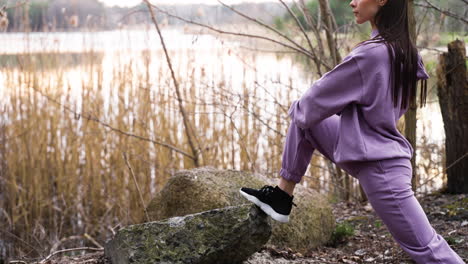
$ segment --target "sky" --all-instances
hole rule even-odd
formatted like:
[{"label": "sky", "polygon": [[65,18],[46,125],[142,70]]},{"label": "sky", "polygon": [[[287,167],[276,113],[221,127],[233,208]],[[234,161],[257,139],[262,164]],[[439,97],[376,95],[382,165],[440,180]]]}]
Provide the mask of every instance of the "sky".
[{"label": "sky", "polygon": [[[196,3],[215,4],[219,4],[217,0],[150,0],[151,3],[156,4],[191,4]],[[109,6],[113,6],[115,5],[123,7],[129,7],[134,6],[143,1],[140,0],[98,0]],[[221,0],[223,3],[228,4],[236,4],[242,2],[274,2],[277,0]]]}]

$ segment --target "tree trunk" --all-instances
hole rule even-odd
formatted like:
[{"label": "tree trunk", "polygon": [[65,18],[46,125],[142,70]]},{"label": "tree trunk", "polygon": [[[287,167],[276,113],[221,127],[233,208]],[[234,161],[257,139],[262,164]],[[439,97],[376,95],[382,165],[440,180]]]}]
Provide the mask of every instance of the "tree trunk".
[{"label": "tree trunk", "polygon": [[352,186],[351,185],[351,176],[347,173],[344,174],[344,179],[345,193],[344,197],[346,201],[350,201],[351,197]]},{"label": "tree trunk", "polygon": [[[411,165],[413,169],[412,172],[412,189],[416,190],[419,179],[417,172],[416,161],[416,151],[417,147],[416,142],[416,133],[417,121],[416,117],[417,113],[417,105],[410,105],[407,111],[404,116],[405,120],[405,136],[409,142],[413,147],[414,151],[413,156],[411,160]],[[416,45],[416,32],[414,12],[414,7],[413,0],[409,0],[408,7],[408,11],[409,29],[410,37]]]},{"label": "tree trunk", "polygon": [[324,25],[330,56],[333,60],[333,64],[335,65],[339,63],[342,59],[337,48],[337,44],[332,34],[336,30],[337,26],[329,4],[329,0],[319,0],[320,12]]},{"label": "tree trunk", "polygon": [[465,43],[458,39],[448,44],[448,52],[439,55],[439,62],[437,72],[437,91],[444,124],[445,134],[447,177],[447,193],[468,193],[468,177],[466,177],[468,170],[468,78],[467,72]]},{"label": "tree trunk", "polygon": [[336,172],[336,178],[334,181],[337,187],[337,196],[342,200],[344,200],[346,196],[346,193],[343,178],[343,172],[335,163],[334,165]]}]

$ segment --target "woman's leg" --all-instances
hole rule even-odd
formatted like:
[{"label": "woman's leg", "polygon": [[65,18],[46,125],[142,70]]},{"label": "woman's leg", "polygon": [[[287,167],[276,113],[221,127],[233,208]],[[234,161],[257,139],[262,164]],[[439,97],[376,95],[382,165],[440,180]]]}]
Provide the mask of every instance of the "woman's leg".
[{"label": "woman's leg", "polygon": [[[358,179],[375,211],[385,224],[393,237],[402,248],[406,252],[419,264],[464,264],[463,260],[453,251],[445,240],[431,226],[424,211],[415,197],[411,187],[411,177],[412,173],[410,159],[390,159],[381,161],[361,162],[340,167]],[[335,115],[324,120],[316,126],[310,129],[304,130],[298,127],[292,122],[290,124],[283,153],[282,167],[280,171],[281,178],[279,182],[279,187],[292,194],[295,184],[300,182],[308,166],[314,150],[318,149],[322,154],[335,163],[333,156],[333,150],[339,127],[339,116]]]},{"label": "woman's leg", "polygon": [[[316,149],[331,161],[335,163],[333,156],[334,147],[338,134],[340,116],[334,115],[325,119],[312,128],[305,130],[296,126],[294,122],[290,122],[282,155],[282,166],[279,172],[281,177],[279,180],[278,187],[292,195],[296,183],[299,183],[304,175],[311,160],[312,155],[315,149]],[[350,173],[345,166],[338,165],[349,173]]]},{"label": "woman's leg", "polygon": [[286,142],[283,149],[282,160],[282,166],[279,172],[280,176],[281,176],[278,184],[279,188],[291,195],[293,195],[293,193],[296,183],[300,182],[309,164],[315,148],[305,139],[304,130],[298,127],[292,122],[290,123],[286,137]]},{"label": "woman's leg", "polygon": [[278,187],[292,196],[293,194],[296,183],[297,182],[287,180],[282,177],[280,177],[280,179],[278,183]]},{"label": "woman's leg", "polygon": [[414,195],[411,184],[412,170],[410,159],[398,158],[360,164],[360,171],[357,177],[371,204],[377,214],[382,220],[395,240],[401,247],[406,252],[419,264],[464,264],[463,260],[452,250],[444,238],[438,234],[430,224],[426,215],[421,206]]}]

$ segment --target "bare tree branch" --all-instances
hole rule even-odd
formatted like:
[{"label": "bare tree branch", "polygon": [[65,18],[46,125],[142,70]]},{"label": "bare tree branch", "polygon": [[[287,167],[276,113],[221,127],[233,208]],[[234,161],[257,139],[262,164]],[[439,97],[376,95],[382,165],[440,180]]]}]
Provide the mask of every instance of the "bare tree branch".
[{"label": "bare tree branch", "polygon": [[[317,25],[316,21],[312,18],[310,10],[307,7],[304,2],[304,0],[299,0],[300,6],[299,10],[300,9],[305,18],[305,19],[312,29],[312,31],[314,34],[317,41],[318,49],[319,50],[324,50],[322,43],[322,41]],[[314,57],[314,63],[315,61],[317,71],[319,76],[322,76],[320,64],[319,60],[320,61],[321,59],[323,54],[321,53],[320,52],[318,57],[317,55],[315,59]]]},{"label": "bare tree branch", "polygon": [[[459,15],[455,14],[448,10],[446,10],[436,6],[427,0],[424,0],[426,4],[422,4],[415,2],[414,4],[415,6],[419,6],[427,8],[431,8],[437,10],[437,11],[446,15],[452,17],[465,23],[468,23],[468,20],[464,17],[460,17]],[[466,2],[468,0],[462,0]]]},{"label": "bare tree branch", "polygon": [[335,20],[330,8],[329,3],[327,0],[319,0],[320,13],[322,14],[325,31],[329,50],[331,56],[334,64],[338,64],[341,60],[341,57],[339,52],[336,47],[337,43],[336,42],[336,38],[331,34],[336,31],[334,30],[337,28]]},{"label": "bare tree branch", "polygon": [[[443,53],[446,51],[442,51],[436,48],[433,48],[425,46],[415,46],[419,49],[425,49],[433,51],[438,53],[439,54]],[[467,54],[465,58],[467,58],[468,60],[468,56]]]},{"label": "bare tree branch", "polygon": [[445,170],[431,177],[426,180],[416,188],[416,190],[420,189],[423,186],[429,182],[433,180],[434,180],[435,177],[439,176],[443,173],[445,172],[450,168],[462,160],[466,157],[468,156],[468,152],[466,152],[466,153],[452,163],[448,166],[445,169]]},{"label": "bare tree branch", "polygon": [[428,14],[429,14],[429,10],[427,7],[425,11],[422,19],[420,19],[421,23],[420,21],[419,25],[417,25],[416,30],[416,35],[419,35],[420,32],[423,24],[423,22]]},{"label": "bare tree branch", "polygon": [[275,53],[281,54],[282,53],[295,53],[294,51],[280,50],[272,50],[260,49],[248,47],[243,45],[239,45],[239,47],[248,50],[258,52]]},{"label": "bare tree branch", "polygon": [[280,36],[284,38],[293,44],[297,47],[311,56],[310,52],[303,47],[299,44],[287,36],[280,32],[274,28],[254,18],[248,16],[240,12],[234,8],[230,6],[225,4],[219,0],[217,1],[227,8],[228,8],[237,14],[243,17],[260,25],[274,32]]},{"label": "bare tree branch", "polygon": [[198,145],[196,148],[195,143],[198,139],[198,137],[195,133],[195,131],[192,127],[184,108],[182,101],[182,96],[180,92],[179,85],[175,75],[169,55],[166,48],[164,40],[160,31],[158,22],[157,22],[153,11],[152,6],[148,0],[144,0],[145,4],[146,3],[150,13],[152,21],[156,28],[163,48],[168,66],[171,72],[171,76],[174,83],[175,89],[177,96],[179,108],[182,115],[183,120],[187,138],[190,147],[194,156],[194,162],[196,167],[200,167],[199,155],[202,151],[200,146],[200,142],[198,141]]},{"label": "bare tree branch", "polygon": [[258,39],[266,40],[277,44],[287,48],[291,49],[308,57],[309,58],[318,60],[328,69],[332,68],[328,63],[315,56],[301,46],[298,48],[268,37],[256,35],[242,33],[225,31],[205,24],[186,19],[163,10],[156,6],[151,4],[151,6],[160,12],[166,14],[166,15],[180,20],[185,22],[203,27],[215,32],[222,34],[247,37]]},{"label": "bare tree branch", "polygon": [[283,0],[279,0],[287,10],[289,14],[293,17],[296,23],[305,37],[308,43],[310,51],[313,55],[315,58],[316,56],[314,52],[314,49],[310,40],[302,25],[297,17],[287,5]]},{"label": "bare tree branch", "polygon": [[28,0],[23,0],[25,1],[18,1],[15,5],[11,6],[6,6],[3,8],[7,9],[10,9],[17,8],[21,6],[26,5],[28,2]]}]

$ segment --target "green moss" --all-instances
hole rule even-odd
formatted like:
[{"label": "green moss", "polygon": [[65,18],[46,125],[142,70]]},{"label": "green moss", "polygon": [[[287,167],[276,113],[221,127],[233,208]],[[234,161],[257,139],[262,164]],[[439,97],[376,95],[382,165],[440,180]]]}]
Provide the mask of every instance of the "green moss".
[{"label": "green moss", "polygon": [[327,244],[327,246],[330,246],[335,247],[347,241],[349,237],[353,236],[354,234],[354,226],[350,223],[347,221],[343,221],[345,222],[339,223],[337,224],[334,231],[333,232],[330,240]]},{"label": "green moss", "polygon": [[468,197],[467,197],[460,200],[443,206],[443,207],[447,209],[447,214],[450,216],[455,216],[460,213],[467,210],[468,206]]},{"label": "green moss", "polygon": [[424,64],[425,68],[429,75],[430,75],[432,71],[433,73],[433,69],[437,66],[437,61],[435,60],[424,60]]},{"label": "green moss", "polygon": [[374,226],[377,228],[380,228],[382,225],[382,221],[381,220],[377,220],[374,222]]},{"label": "green moss", "polygon": [[456,243],[456,239],[454,237],[450,236],[446,237],[443,238],[447,241],[448,244],[453,245]]},{"label": "green moss", "polygon": [[[106,252],[111,255],[113,260],[118,259],[123,261],[118,263],[153,263],[161,261],[181,262],[187,263],[197,259],[201,263],[216,263],[216,259],[225,264],[227,259],[232,259],[240,261],[260,249],[261,245],[265,244],[271,235],[271,227],[269,219],[257,207],[250,204],[235,206],[206,211],[181,217],[168,219],[129,226],[119,231],[115,238],[106,245]],[[242,240],[242,245],[235,243]]]},{"label": "green moss", "polygon": [[[252,204],[239,193],[239,189],[244,186],[255,188],[260,188],[269,182],[267,178],[261,175],[254,175],[248,171],[226,170],[219,170],[205,167],[179,172],[168,180],[164,187],[152,200],[148,206],[147,210],[151,220],[161,220],[175,216],[182,216],[212,209],[243,204]],[[310,249],[322,245],[328,241],[335,226],[335,220],[329,203],[326,196],[315,191],[298,185],[295,190],[295,201],[299,207],[294,207],[291,213],[290,223],[272,222],[273,233],[267,245],[281,247],[288,247],[294,250],[305,254]]]}]

